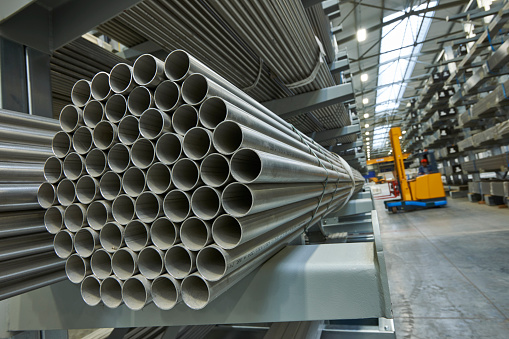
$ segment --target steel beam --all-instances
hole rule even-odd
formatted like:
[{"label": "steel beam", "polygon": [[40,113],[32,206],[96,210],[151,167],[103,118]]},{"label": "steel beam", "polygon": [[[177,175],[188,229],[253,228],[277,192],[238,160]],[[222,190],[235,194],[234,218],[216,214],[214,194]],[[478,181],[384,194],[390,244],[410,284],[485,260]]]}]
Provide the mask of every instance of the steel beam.
[{"label": "steel beam", "polygon": [[324,1],[325,0],[301,0],[303,7],[306,8],[311,7],[320,3]]},{"label": "steel beam", "polygon": [[323,108],[331,105],[341,103],[353,99],[354,95],[353,88],[351,82],[314,91],[280,99],[264,102],[262,104],[282,118],[285,119],[311,111]]},{"label": "steel beam", "polygon": [[0,4],[0,22],[8,18],[24,8],[36,0],[3,0]]},{"label": "steel beam", "polygon": [[333,74],[340,73],[340,72],[348,70],[350,66],[349,67],[349,63],[348,59],[341,59],[343,60],[333,61],[329,66],[332,75]]},{"label": "steel beam", "polygon": [[333,139],[348,135],[353,134],[360,132],[360,125],[352,125],[348,126],[345,126],[341,128],[334,129],[316,132],[307,135],[312,138],[318,143],[327,141]]}]

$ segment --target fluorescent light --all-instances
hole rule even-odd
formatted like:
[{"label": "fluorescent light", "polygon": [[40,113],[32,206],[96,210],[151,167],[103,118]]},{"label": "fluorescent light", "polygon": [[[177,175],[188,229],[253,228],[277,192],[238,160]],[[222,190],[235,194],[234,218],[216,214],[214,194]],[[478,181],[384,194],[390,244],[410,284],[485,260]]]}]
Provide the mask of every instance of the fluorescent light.
[{"label": "fluorescent light", "polygon": [[368,98],[364,98],[362,102],[364,105],[368,104],[369,103],[369,99]]},{"label": "fluorescent light", "polygon": [[366,130],[365,135],[369,135],[369,131],[367,131]]},{"label": "fluorescent light", "polygon": [[367,37],[367,33],[366,29],[359,29],[357,32],[357,40],[360,42],[365,41]]},{"label": "fluorescent light", "polygon": [[368,141],[371,139],[368,137],[367,136],[365,140]]},{"label": "fluorescent light", "polygon": [[366,123],[364,127],[367,128],[369,127],[369,124]]},{"label": "fluorescent light", "polygon": [[363,73],[360,78],[360,79],[362,82],[366,82],[368,79],[368,75],[367,73]]},{"label": "fluorescent light", "polygon": [[402,134],[406,134],[406,131],[402,131]]},{"label": "fluorescent light", "polygon": [[366,112],[364,115],[364,118],[368,118],[369,116],[368,112],[367,114]]}]

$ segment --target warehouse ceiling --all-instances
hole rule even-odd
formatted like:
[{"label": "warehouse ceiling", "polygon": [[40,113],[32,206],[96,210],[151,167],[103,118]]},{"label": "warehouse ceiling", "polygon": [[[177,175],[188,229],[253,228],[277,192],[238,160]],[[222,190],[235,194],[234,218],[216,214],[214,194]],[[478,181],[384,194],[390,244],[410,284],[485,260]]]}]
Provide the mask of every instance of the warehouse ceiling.
[{"label": "warehouse ceiling", "polygon": [[[475,1],[465,1],[447,0],[437,1],[354,0],[340,2],[341,17],[333,19],[332,26],[342,26],[342,31],[336,34],[339,48],[346,48],[350,59],[352,79],[356,93],[357,110],[361,119],[362,135],[366,149],[370,150],[370,155],[374,158],[385,155],[389,152],[387,133],[390,127],[400,125],[406,114],[408,103],[419,95],[419,91],[431,73],[430,66],[437,62],[441,54],[445,38],[451,34],[463,32],[463,23],[457,20],[447,20],[447,18],[477,6]],[[366,40],[357,41],[357,31],[366,28]],[[367,81],[361,81],[362,74],[367,74]]]}]

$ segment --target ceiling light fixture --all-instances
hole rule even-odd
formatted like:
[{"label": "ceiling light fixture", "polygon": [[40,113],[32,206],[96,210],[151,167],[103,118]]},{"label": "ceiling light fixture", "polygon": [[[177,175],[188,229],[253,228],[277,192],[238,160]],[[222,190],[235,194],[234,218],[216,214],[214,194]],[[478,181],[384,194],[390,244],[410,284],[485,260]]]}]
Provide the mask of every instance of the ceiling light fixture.
[{"label": "ceiling light fixture", "polygon": [[368,118],[369,116],[368,112],[367,114],[366,112],[364,115],[364,118]]},{"label": "ceiling light fixture", "polygon": [[367,37],[367,33],[366,29],[359,29],[357,32],[357,40],[360,42],[365,41]]},{"label": "ceiling light fixture", "polygon": [[367,128],[369,127],[369,124],[366,123],[364,127]]},{"label": "ceiling light fixture", "polygon": [[366,82],[368,79],[368,75],[367,73],[363,73],[360,78],[360,79],[362,82]]},{"label": "ceiling light fixture", "polygon": [[369,99],[368,98],[364,98],[362,102],[364,105],[368,104],[369,103]]}]

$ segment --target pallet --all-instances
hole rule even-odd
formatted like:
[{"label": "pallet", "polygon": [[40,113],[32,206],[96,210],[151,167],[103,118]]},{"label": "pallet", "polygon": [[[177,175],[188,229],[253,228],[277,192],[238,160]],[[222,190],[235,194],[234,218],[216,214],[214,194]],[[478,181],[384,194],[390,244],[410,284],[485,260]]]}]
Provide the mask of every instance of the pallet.
[{"label": "pallet", "polygon": [[470,202],[476,203],[482,201],[482,195],[477,193],[468,193],[467,196]]}]

